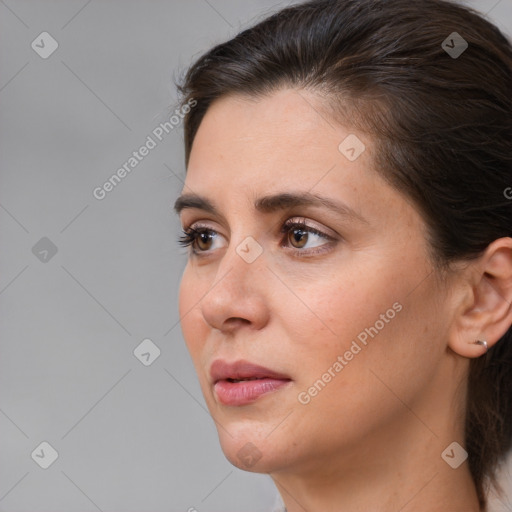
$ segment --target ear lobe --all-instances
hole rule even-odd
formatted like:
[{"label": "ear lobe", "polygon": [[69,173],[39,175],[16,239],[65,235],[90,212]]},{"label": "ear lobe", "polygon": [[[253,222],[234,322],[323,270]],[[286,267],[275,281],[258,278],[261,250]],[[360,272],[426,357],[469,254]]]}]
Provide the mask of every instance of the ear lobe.
[{"label": "ear lobe", "polygon": [[449,345],[452,350],[463,357],[474,358],[485,354],[487,348],[481,343],[475,343],[479,341],[486,341],[489,348],[499,341],[512,325],[512,238],[505,237],[496,240],[490,244],[482,256],[470,264],[465,274],[466,284],[465,289],[470,288],[470,293],[465,295],[464,302],[460,307],[450,334]]}]

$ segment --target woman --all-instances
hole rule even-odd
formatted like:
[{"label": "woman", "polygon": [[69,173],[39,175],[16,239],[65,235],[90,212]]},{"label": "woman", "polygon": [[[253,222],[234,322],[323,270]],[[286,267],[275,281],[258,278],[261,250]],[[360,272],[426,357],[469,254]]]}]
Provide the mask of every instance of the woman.
[{"label": "woman", "polygon": [[182,329],[226,457],[239,468],[271,475],[288,511],[432,511],[469,512],[486,510],[486,494],[512,439],[512,46],[497,28],[469,9],[440,0],[313,0],[281,11],[213,49],[192,65],[180,87],[184,104],[194,105],[185,116],[186,183],[175,205],[185,232],[180,242],[190,250],[180,289]]}]

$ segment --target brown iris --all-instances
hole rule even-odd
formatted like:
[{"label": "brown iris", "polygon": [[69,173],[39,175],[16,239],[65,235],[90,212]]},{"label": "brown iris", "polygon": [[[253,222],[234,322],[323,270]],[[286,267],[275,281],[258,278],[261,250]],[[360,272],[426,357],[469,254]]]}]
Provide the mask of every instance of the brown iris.
[{"label": "brown iris", "polygon": [[[209,245],[212,241],[212,237],[210,233],[206,232],[202,232],[200,233],[199,233],[196,241],[198,248],[202,251],[206,251],[210,249]],[[202,245],[204,244],[205,246]]]},{"label": "brown iris", "polygon": [[303,248],[308,240],[308,231],[300,228],[295,228],[289,232],[288,238],[292,246],[296,248]]}]

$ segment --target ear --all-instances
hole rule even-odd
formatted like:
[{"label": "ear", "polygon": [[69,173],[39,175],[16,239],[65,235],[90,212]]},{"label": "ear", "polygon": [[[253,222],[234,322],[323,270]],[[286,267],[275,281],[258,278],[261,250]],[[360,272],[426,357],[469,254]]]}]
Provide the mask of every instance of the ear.
[{"label": "ear", "polygon": [[475,340],[486,340],[489,349],[496,344],[512,325],[512,238],[506,237],[495,240],[489,245],[482,256],[470,263],[463,274],[464,286],[456,293],[456,297],[460,302],[449,337],[449,347],[459,355],[470,358],[479,357],[486,352],[485,347],[480,344],[475,344]]}]

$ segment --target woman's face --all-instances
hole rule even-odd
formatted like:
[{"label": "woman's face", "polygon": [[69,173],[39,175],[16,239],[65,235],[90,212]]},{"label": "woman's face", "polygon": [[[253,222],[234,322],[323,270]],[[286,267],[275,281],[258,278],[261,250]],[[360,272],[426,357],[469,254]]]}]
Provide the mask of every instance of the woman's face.
[{"label": "woman's face", "polygon": [[224,453],[234,465],[257,472],[316,471],[367,457],[369,464],[388,439],[390,449],[396,434],[430,437],[437,424],[435,399],[450,389],[442,371],[450,313],[447,295],[439,288],[427,255],[424,221],[398,191],[390,187],[373,168],[372,140],[326,118],[320,111],[320,100],[311,93],[285,89],[259,100],[236,96],[221,98],[209,108],[196,135],[182,194],[201,196],[181,204],[181,226],[198,230],[180,287],[180,315],[183,334],[194,362],[207,405],[215,421]]}]

